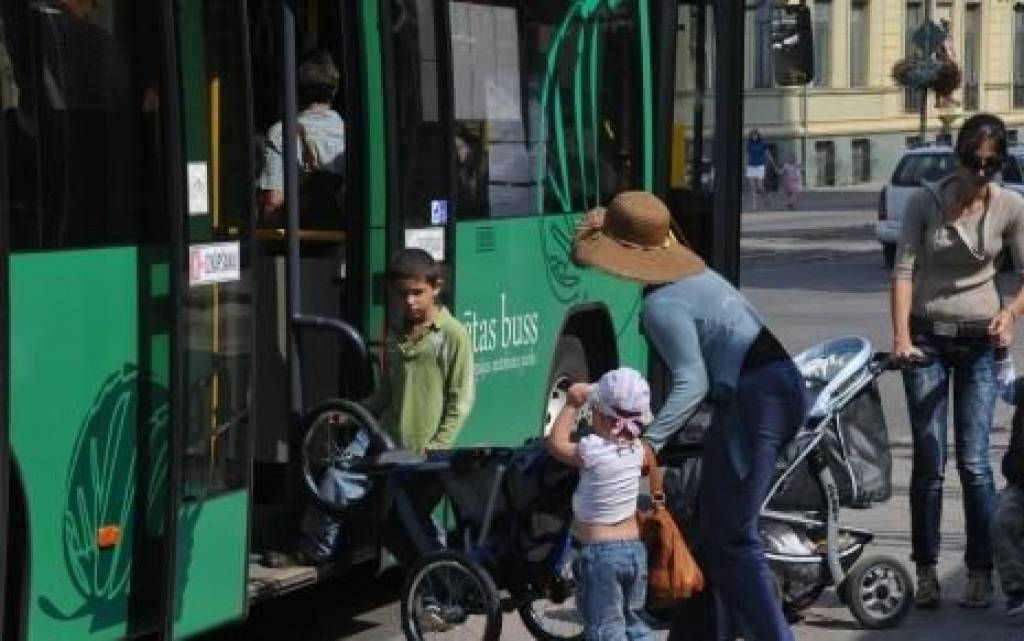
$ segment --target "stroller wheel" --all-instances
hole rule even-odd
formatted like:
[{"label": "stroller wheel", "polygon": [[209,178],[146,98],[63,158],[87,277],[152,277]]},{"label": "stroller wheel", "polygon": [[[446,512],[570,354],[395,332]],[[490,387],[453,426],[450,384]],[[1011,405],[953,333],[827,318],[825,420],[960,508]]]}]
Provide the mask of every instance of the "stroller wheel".
[{"label": "stroller wheel", "polygon": [[892,628],[898,626],[910,611],[913,601],[913,585],[911,577],[903,565],[891,557],[881,556],[871,556],[859,560],[850,571],[840,589],[840,594],[854,616],[865,628],[872,629]]},{"label": "stroller wheel", "polygon": [[446,550],[423,557],[410,570],[403,590],[401,602],[401,622],[405,637],[411,641],[452,638],[487,641],[497,641],[500,636],[502,617],[499,595],[492,579],[485,570],[462,553]]},{"label": "stroller wheel", "polygon": [[342,399],[332,399],[321,404],[309,411],[304,418],[301,458],[303,487],[316,508],[338,517],[344,516],[357,504],[364,503],[374,488],[374,479],[357,471],[359,465],[374,459],[379,454],[394,447],[389,436],[383,432],[376,420],[366,409],[356,403]]}]

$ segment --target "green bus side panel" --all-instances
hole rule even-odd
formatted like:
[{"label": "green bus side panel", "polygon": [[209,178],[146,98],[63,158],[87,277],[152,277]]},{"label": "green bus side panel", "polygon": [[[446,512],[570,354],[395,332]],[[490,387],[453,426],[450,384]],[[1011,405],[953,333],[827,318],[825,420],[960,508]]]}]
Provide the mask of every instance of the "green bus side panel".
[{"label": "green bus side panel", "polygon": [[181,639],[243,617],[245,613],[247,543],[248,495],[247,491],[237,491],[198,503],[186,504],[180,513],[178,525],[178,552],[177,602],[180,609],[174,627],[174,637]]},{"label": "green bus side panel", "polygon": [[[134,247],[17,255],[10,259],[11,333],[11,437],[14,454],[23,474],[27,496],[31,558],[28,633],[29,641],[47,641],[120,639],[124,634],[131,552],[134,461],[139,382],[138,372],[137,251]],[[109,523],[122,527],[122,543],[109,551],[98,551],[95,528]],[[150,425],[160,424],[155,412]]]},{"label": "green bus side panel", "polygon": [[374,284],[381,281],[373,276],[384,273],[386,260],[386,241],[385,222],[387,202],[384,88],[380,23],[380,9],[377,1],[360,3],[360,38],[362,61],[362,112],[365,118],[364,146],[365,196],[363,218],[368,226],[366,237],[369,243],[364,254],[366,258],[361,273],[371,275],[363,281],[363,299],[367,302],[362,320],[368,337],[372,340],[382,340],[385,314],[383,296],[374,291]]},{"label": "green bus side panel", "polygon": [[571,308],[600,301],[608,308],[615,328],[620,363],[646,371],[646,350],[637,324],[641,291],[638,285],[606,276],[594,270],[581,270],[572,264],[564,247],[556,240],[573,227],[578,216],[559,215],[457,225],[456,315],[467,328],[473,340],[477,388],[476,402],[469,420],[460,437],[460,444],[520,445],[527,438],[540,436],[547,391],[546,387],[559,334]]}]

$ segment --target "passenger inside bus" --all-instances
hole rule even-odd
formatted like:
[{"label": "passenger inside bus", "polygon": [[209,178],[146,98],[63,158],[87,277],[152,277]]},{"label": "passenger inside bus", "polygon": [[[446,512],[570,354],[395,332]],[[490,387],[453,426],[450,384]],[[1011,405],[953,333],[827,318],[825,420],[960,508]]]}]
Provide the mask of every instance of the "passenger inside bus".
[{"label": "passenger inside bus", "polygon": [[[299,179],[301,227],[308,228],[331,227],[344,202],[343,187],[345,159],[345,124],[340,114],[331,107],[340,86],[341,75],[328,51],[318,51],[307,58],[299,67],[297,76],[299,108],[298,132],[300,172]],[[262,171],[259,180],[259,200],[263,223],[270,226],[283,226],[284,187],[282,141],[282,123],[276,122],[268,131],[264,141]]]}]

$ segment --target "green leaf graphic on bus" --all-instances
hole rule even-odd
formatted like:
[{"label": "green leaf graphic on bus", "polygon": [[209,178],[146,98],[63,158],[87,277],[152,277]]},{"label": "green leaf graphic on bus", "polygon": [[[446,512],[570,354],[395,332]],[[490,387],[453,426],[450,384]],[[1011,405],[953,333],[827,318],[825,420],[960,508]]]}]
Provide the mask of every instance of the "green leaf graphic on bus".
[{"label": "green leaf graphic on bus", "polygon": [[[85,602],[73,614],[63,614],[62,609],[44,596],[39,604],[52,617],[71,620],[92,614],[94,630],[117,622],[119,606],[128,592],[138,509],[143,509],[145,538],[158,538],[164,529],[167,480],[169,470],[168,447],[169,400],[167,390],[140,374],[136,367],[127,364],[105,381],[85,417],[74,448],[67,480],[67,501],[63,522],[64,555],[70,581]],[[120,531],[119,542],[101,550],[98,541],[98,529],[115,525]]]},{"label": "green leaf graphic on bus", "polygon": [[[600,140],[607,127],[599,108],[603,75],[599,73],[603,42],[601,35],[625,0],[577,0],[569,5],[569,11],[554,33],[546,58],[545,73],[540,91],[540,131],[542,153],[537,155],[537,212],[565,212],[584,211],[601,204]],[[553,294],[564,304],[581,298],[579,269],[570,260],[574,221],[568,218],[552,219],[539,215],[542,249]]]}]

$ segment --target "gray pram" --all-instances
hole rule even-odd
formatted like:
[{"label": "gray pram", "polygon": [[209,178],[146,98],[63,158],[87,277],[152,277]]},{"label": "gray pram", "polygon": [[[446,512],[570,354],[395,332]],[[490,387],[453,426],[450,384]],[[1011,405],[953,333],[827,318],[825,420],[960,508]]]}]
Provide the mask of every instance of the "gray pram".
[{"label": "gray pram", "polygon": [[[761,511],[760,530],[768,559],[775,575],[784,610],[791,619],[815,602],[825,588],[832,585],[857,619],[866,629],[896,627],[909,612],[913,599],[913,583],[903,564],[888,556],[862,554],[874,535],[869,531],[840,524],[841,508],[865,508],[891,498],[891,453],[876,378],[892,367],[888,354],[875,353],[867,338],[852,336],[828,340],[793,357],[805,380],[809,411],[801,428],[779,457],[775,477]],[[683,458],[679,471],[667,477],[667,490],[673,493],[672,506],[685,523],[695,518],[696,490],[699,479],[699,442],[703,429],[690,426],[683,433],[683,443],[674,443],[661,459],[672,467]]]}]

